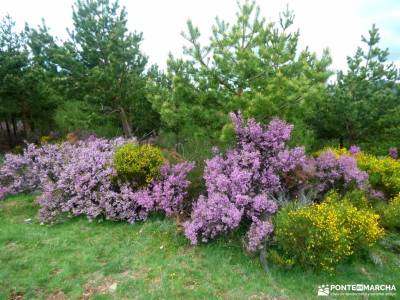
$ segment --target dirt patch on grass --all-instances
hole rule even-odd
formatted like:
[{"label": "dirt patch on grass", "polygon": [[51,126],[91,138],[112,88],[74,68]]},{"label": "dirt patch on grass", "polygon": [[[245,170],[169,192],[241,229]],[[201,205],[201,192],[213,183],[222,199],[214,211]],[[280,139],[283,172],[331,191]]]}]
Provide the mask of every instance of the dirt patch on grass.
[{"label": "dirt patch on grass", "polygon": [[89,281],[89,282],[85,284],[84,288],[85,290],[83,294],[80,299],[85,300],[92,299],[90,298],[94,295],[102,295],[111,294],[115,292],[117,288],[118,284],[112,277],[108,276],[109,277],[106,277],[98,283],[94,281]]},{"label": "dirt patch on grass", "polygon": [[7,244],[6,242],[5,248],[6,250],[12,252],[10,251],[15,251],[19,248],[18,247],[17,243],[13,242],[8,242]]},{"label": "dirt patch on grass", "polygon": [[147,270],[143,270],[145,271],[138,273],[140,272],[135,272],[128,270],[120,274],[123,278],[128,279],[136,280],[138,279],[142,279],[144,278],[144,274],[146,274]]},{"label": "dirt patch on grass", "polygon": [[56,291],[52,293],[45,299],[48,300],[68,300],[69,298],[61,291]]},{"label": "dirt patch on grass", "polygon": [[23,300],[24,298],[24,293],[15,291],[16,290],[12,290],[10,293],[9,298],[9,300]]}]

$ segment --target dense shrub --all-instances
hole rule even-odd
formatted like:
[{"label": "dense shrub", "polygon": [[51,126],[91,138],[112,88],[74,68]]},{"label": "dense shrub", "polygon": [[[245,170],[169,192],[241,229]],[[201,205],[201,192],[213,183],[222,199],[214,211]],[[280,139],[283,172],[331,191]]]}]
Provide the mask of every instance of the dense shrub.
[{"label": "dense shrub", "polygon": [[389,157],[379,157],[361,152],[356,155],[357,162],[359,167],[364,170],[368,172],[370,178],[370,182],[373,187],[378,190],[382,190],[388,198],[396,196],[400,191],[400,161]]},{"label": "dense shrub", "polygon": [[346,193],[339,199],[337,200],[342,200],[347,201],[357,208],[360,209],[372,209],[372,205],[370,200],[368,196],[370,195],[364,191],[356,189],[352,189],[354,190],[349,191]]},{"label": "dense shrub", "polygon": [[358,253],[363,248],[367,248],[373,244],[383,235],[383,231],[379,226],[378,222],[379,216],[367,209],[358,209],[346,199],[342,199],[338,193],[329,193],[322,203],[300,208],[287,207],[280,210],[275,219],[275,235],[278,246],[282,251],[285,257],[304,267],[310,267],[327,271],[333,271],[336,265],[348,257]]},{"label": "dense shrub", "polygon": [[291,175],[305,163],[306,158],[302,148],[289,149],[284,145],[290,137],[292,126],[275,118],[266,128],[250,119],[246,126],[240,115],[231,114],[231,116],[234,123],[237,141],[236,147],[223,155],[215,151],[215,157],[206,162],[204,177],[206,183],[207,195],[201,196],[194,205],[190,221],[185,224],[185,234],[194,245],[200,242],[205,242],[219,235],[227,233],[237,229],[239,225],[247,222],[250,224],[245,239],[247,251],[256,251],[263,248],[265,240],[271,233],[273,229],[270,217],[277,209],[277,204],[272,197],[272,193],[278,193],[286,186],[284,181],[289,181]]},{"label": "dense shrub", "polygon": [[367,189],[368,185],[368,175],[366,172],[359,170],[356,159],[348,155],[339,155],[336,153],[329,151],[324,151],[315,160],[316,171],[315,175],[319,192],[325,192],[333,188],[344,192],[355,187],[362,189]]},{"label": "dense shrub", "polygon": [[129,143],[122,146],[115,151],[113,158],[113,165],[119,178],[124,181],[129,182],[138,187],[142,187],[149,184],[160,175],[160,168],[163,163],[162,151],[156,147],[147,144],[143,145],[138,145]]},{"label": "dense shrub", "polygon": [[62,165],[62,160],[63,152],[60,145],[47,144],[40,147],[33,144],[28,144],[22,154],[6,154],[4,161],[0,168],[0,186],[3,191],[3,197],[9,194],[14,194],[24,192],[32,192],[41,189],[43,181],[48,177],[53,178]]},{"label": "dense shrub", "polygon": [[381,157],[366,153],[361,151],[359,147],[355,146],[351,146],[349,150],[345,148],[326,148],[316,153],[321,155],[324,153],[331,152],[339,159],[344,156],[351,156],[356,159],[358,168],[368,173],[369,178],[369,182],[373,190],[371,190],[371,196],[374,198],[382,198],[385,196],[390,199],[400,193],[400,161],[394,158],[396,155],[396,148],[389,149],[389,156],[383,156]]},{"label": "dense shrub", "polygon": [[330,188],[337,187],[344,189],[354,186],[363,187],[367,180],[367,174],[359,170],[356,165],[356,161],[351,157],[336,158],[333,154],[325,153],[315,159],[306,156],[302,147],[290,149],[286,146],[291,134],[292,126],[278,119],[273,119],[268,126],[263,126],[251,119],[245,124],[240,115],[232,114],[236,137],[236,146],[224,155],[215,150],[215,157],[206,162],[204,177],[206,185],[207,195],[202,195],[194,205],[191,216],[191,220],[185,224],[185,233],[192,243],[205,242],[219,235],[233,231],[242,224],[249,224],[245,240],[246,249],[252,252],[262,249],[268,236],[272,233],[273,227],[270,221],[270,216],[277,210],[278,206],[295,198],[305,203],[313,201]]},{"label": "dense shrub", "polygon": [[379,214],[380,214],[381,218],[381,223],[384,227],[392,230],[395,229],[400,229],[400,194],[398,194],[398,195],[391,200],[390,200],[388,204],[382,202],[377,205],[376,209]]},{"label": "dense shrub", "polygon": [[0,186],[0,200],[1,200],[7,196],[9,193],[10,195],[8,188]]},{"label": "dense shrub", "polygon": [[147,187],[139,188],[133,184],[114,179],[117,174],[113,167],[113,153],[124,144],[132,142],[120,138],[111,140],[91,138],[72,144],[68,142],[57,145],[45,145],[41,148],[30,144],[21,156],[8,155],[0,171],[1,189],[1,194],[9,193],[28,192],[34,190],[41,190],[43,194],[37,199],[40,205],[39,218],[42,222],[52,222],[62,213],[67,213],[71,215],[84,215],[91,219],[100,216],[114,220],[124,220],[131,222],[145,219],[151,211],[161,210],[170,215],[179,212],[189,183],[186,177],[188,172],[193,168],[193,164],[184,162],[176,165],[165,164],[161,166],[158,177],[150,182]]}]

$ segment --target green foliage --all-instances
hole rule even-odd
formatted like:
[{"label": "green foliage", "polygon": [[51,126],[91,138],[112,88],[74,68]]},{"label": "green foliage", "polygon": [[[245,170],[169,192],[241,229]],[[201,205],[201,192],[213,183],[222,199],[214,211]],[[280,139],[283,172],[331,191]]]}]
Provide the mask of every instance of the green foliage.
[{"label": "green foliage", "polygon": [[113,162],[114,167],[117,173],[118,178],[124,181],[128,181],[134,183],[137,187],[142,187],[151,183],[153,179],[157,178],[160,174],[160,168],[164,161],[161,150],[158,148],[147,144],[143,145],[138,145],[129,143],[122,146],[115,151]]},{"label": "green foliage", "polygon": [[360,169],[367,171],[369,175],[369,180],[371,184],[375,189],[384,191],[386,196],[389,198],[396,196],[400,191],[400,161],[387,156],[385,157],[380,157],[373,155],[364,153],[360,153],[356,155],[357,163]]},{"label": "green foliage", "polygon": [[338,139],[346,145],[356,144],[361,146],[365,149],[380,154],[386,154],[389,146],[398,146],[399,135],[400,91],[398,82],[400,75],[394,64],[388,62],[389,51],[378,48],[380,38],[378,28],[374,25],[369,32],[369,38],[362,36],[362,41],[365,45],[365,49],[359,47],[354,56],[347,58],[348,66],[348,72],[339,71],[337,75],[337,83],[332,84],[329,88],[329,96],[318,100],[310,104],[314,105],[311,110],[314,114],[310,121],[321,140]]},{"label": "green foliage", "polygon": [[[56,117],[57,124],[65,131],[88,129],[95,132],[102,119],[106,119],[106,129],[101,131],[117,133],[122,130],[125,136],[141,136],[153,131],[157,131],[159,127],[159,116],[152,108],[146,96],[146,88],[147,74],[145,70],[148,58],[141,52],[140,47],[143,38],[141,33],[128,32],[127,25],[127,14],[124,8],[120,7],[118,1],[100,0],[95,1],[85,0],[77,0],[74,6],[73,19],[74,30],[69,31],[70,39],[56,49],[52,60],[60,69],[58,85],[60,93],[64,95],[65,102],[61,107]],[[82,113],[71,121],[66,122],[61,119],[74,114],[76,104],[89,113],[86,117]]]},{"label": "green foliage", "polygon": [[[333,194],[333,198],[336,198],[335,201],[346,201],[354,206],[358,209],[369,209],[373,208],[367,197],[365,193],[365,191],[357,190],[359,189],[354,189],[350,191],[349,191],[345,194],[344,194],[342,198],[339,199],[336,194]],[[330,196],[329,194],[328,197]]]},{"label": "green foliage", "polygon": [[[28,26],[23,32],[17,33],[15,30],[15,23],[10,16],[6,16],[0,23],[0,103],[0,121],[8,123],[9,127],[13,126],[14,134],[16,135],[18,121],[22,121],[24,133],[26,138],[31,138],[34,132],[46,132],[51,128],[52,122],[52,115],[56,105],[56,99],[50,86],[48,85],[51,72],[43,68],[39,60],[39,54],[33,47],[33,37]],[[35,36],[37,44],[45,37],[47,28],[43,24],[41,35]]]},{"label": "green foliage", "polygon": [[381,202],[376,206],[376,211],[380,214],[381,218],[380,220],[382,225],[386,228],[393,230],[395,229],[399,230],[400,228],[400,194],[397,195],[397,196],[390,200],[388,204]]},{"label": "green foliage", "polygon": [[322,203],[301,208],[291,207],[287,207],[280,210],[275,218],[276,238],[278,246],[282,251],[283,255],[287,259],[293,259],[294,263],[304,267],[310,267],[317,270],[321,269],[332,273],[338,264],[348,257],[359,253],[362,249],[370,247],[383,235],[383,231],[379,226],[378,220],[379,216],[367,209],[357,208],[347,199],[343,199],[336,193],[330,193]]},{"label": "green foliage", "polygon": [[119,125],[119,120],[113,116],[107,115],[101,115],[100,113],[93,111],[92,107],[88,103],[81,101],[67,101],[58,107],[55,113],[54,118],[55,123],[62,133],[67,133],[76,131],[83,132],[93,132],[100,136],[112,138],[110,137],[118,136],[123,134],[122,130]]},{"label": "green foliage", "polygon": [[[240,238],[230,237],[199,247],[188,247],[187,241],[182,235],[176,234],[177,227],[170,219],[152,218],[144,223],[129,224],[122,222],[89,222],[84,218],[76,218],[74,221],[56,225],[41,225],[36,221],[37,207],[34,195],[25,196],[20,195],[6,199],[1,205],[0,214],[0,299],[8,299],[20,295],[27,299],[45,299],[57,297],[63,299],[76,299],[88,297],[95,299],[130,299],[134,295],[144,299],[175,298],[194,299],[216,299],[222,296],[230,299],[269,298],[311,299],[316,298],[316,288],[323,282],[331,282],[333,277],[329,274],[310,272],[294,269],[287,272],[271,266],[268,275],[263,271],[257,258],[250,258],[244,254],[240,246]],[[336,282],[362,282],[366,284],[376,284],[376,282],[396,282],[400,273],[399,269],[394,267],[398,261],[398,254],[382,248],[384,264],[380,266],[362,262],[343,265],[335,276]],[[400,235],[394,233],[390,245],[400,242]],[[113,292],[108,288],[115,282],[117,289]],[[242,284],[245,277],[247,284]]]},{"label": "green foliage", "polygon": [[[212,35],[208,45],[200,45],[200,31],[189,20],[187,31],[183,36],[189,44],[184,49],[187,59],[169,58],[165,84],[162,88],[162,96],[153,96],[151,101],[159,113],[165,128],[185,138],[185,132],[204,134],[214,138],[219,137],[222,129],[229,123],[228,112],[242,110],[246,116],[250,116],[267,123],[272,116],[279,116],[291,122],[302,124],[303,129],[297,137],[300,142],[304,132],[309,132],[306,124],[301,121],[307,110],[308,102],[324,97],[326,80],[331,75],[327,69],[331,59],[326,51],[321,59],[307,50],[297,51],[299,37],[299,33],[291,30],[294,15],[288,11],[284,12],[277,23],[269,23],[262,17],[254,2],[246,1],[239,5],[236,21],[231,25],[218,19],[212,29]],[[224,138],[229,138],[225,129],[222,134]],[[311,141],[307,135],[307,140]]]}]

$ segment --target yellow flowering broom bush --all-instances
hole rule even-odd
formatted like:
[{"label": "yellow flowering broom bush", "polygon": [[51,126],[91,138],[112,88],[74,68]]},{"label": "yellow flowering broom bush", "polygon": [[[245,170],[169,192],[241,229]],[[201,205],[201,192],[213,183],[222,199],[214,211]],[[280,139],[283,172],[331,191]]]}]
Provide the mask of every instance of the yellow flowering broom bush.
[{"label": "yellow flowering broom bush", "polygon": [[362,249],[366,249],[374,244],[384,233],[383,229],[379,226],[379,216],[368,209],[358,208],[347,199],[341,197],[335,192],[331,192],[326,197],[322,203],[300,208],[287,207],[280,210],[275,219],[276,239],[278,246],[282,251],[284,257],[304,267],[311,267],[318,270],[321,269],[325,271],[331,272],[335,270],[336,265],[346,258],[358,253]]},{"label": "yellow flowering broom bush", "polygon": [[400,193],[400,161],[389,157],[379,157],[361,152],[356,155],[357,163],[360,169],[368,172],[371,185],[376,189],[384,191],[388,197],[392,197],[399,193]]},{"label": "yellow flowering broom bush", "polygon": [[113,163],[114,167],[117,172],[118,178],[122,180],[131,182],[140,187],[145,186],[152,182],[153,179],[157,178],[160,174],[160,169],[164,161],[161,150],[154,146],[146,144],[144,145],[138,145],[129,143],[122,146],[114,152]]}]

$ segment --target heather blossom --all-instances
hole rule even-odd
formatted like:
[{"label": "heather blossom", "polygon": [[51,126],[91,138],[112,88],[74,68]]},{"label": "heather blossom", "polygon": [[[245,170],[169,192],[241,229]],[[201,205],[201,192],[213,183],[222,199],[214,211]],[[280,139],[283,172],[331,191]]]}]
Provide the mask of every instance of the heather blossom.
[{"label": "heather blossom", "polygon": [[354,155],[359,153],[361,152],[361,148],[355,145],[351,145],[353,146],[350,146],[349,150],[350,154]]},{"label": "heather blossom", "polygon": [[333,188],[340,189],[346,189],[354,186],[365,190],[368,186],[368,174],[364,171],[359,170],[356,159],[353,156],[343,155],[337,158],[335,154],[329,150],[320,154],[315,160],[315,177],[317,180],[318,193],[323,193]]},{"label": "heather blossom", "polygon": [[288,186],[291,178],[306,160],[303,148],[287,149],[286,143],[290,137],[292,126],[278,119],[273,119],[268,126],[263,126],[251,119],[245,124],[240,114],[231,114],[235,129],[237,141],[235,148],[228,151],[225,155],[216,152],[214,157],[206,162],[204,177],[206,183],[207,195],[202,195],[194,205],[190,221],[185,224],[185,234],[192,244],[209,241],[219,235],[230,232],[238,228],[240,224],[246,220],[251,223],[245,239],[246,248],[252,252],[262,249],[266,240],[273,230],[273,226],[271,222],[271,217],[276,211],[278,206],[274,199],[274,195],[279,193]]},{"label": "heather blossom", "polygon": [[214,157],[206,162],[204,177],[206,185],[206,194],[199,197],[192,210],[191,219],[185,223],[185,235],[194,245],[233,231],[243,224],[248,224],[248,230],[244,239],[246,249],[251,252],[256,252],[264,248],[267,240],[274,230],[270,218],[277,210],[279,206],[290,200],[297,199],[302,202],[310,202],[320,198],[327,191],[332,188],[349,188],[354,185],[363,188],[367,186],[368,177],[366,173],[358,169],[354,158],[350,156],[342,156],[338,158],[331,152],[324,152],[315,159],[306,156],[303,147],[288,148],[286,144],[290,138],[293,126],[275,117],[266,127],[251,119],[245,123],[240,114],[231,114],[236,134],[236,146],[223,155],[214,149]]},{"label": "heather blossom", "polygon": [[193,167],[192,163],[182,163],[175,165],[164,164],[161,169],[160,176],[144,188],[138,189],[128,182],[119,182],[112,164],[112,159],[115,149],[125,143],[134,141],[120,138],[109,140],[92,137],[72,144],[68,142],[60,144],[48,144],[41,147],[29,144],[22,155],[7,154],[0,170],[0,199],[8,195],[22,192],[41,191],[38,202],[41,207],[39,211],[39,219],[43,222],[50,222],[55,220],[60,214],[65,213],[69,215],[84,215],[91,219],[101,216],[113,220],[124,220],[132,223],[139,220],[145,220],[150,212],[157,210],[164,211],[168,216],[179,212],[183,204],[189,182],[186,177]]}]

